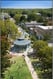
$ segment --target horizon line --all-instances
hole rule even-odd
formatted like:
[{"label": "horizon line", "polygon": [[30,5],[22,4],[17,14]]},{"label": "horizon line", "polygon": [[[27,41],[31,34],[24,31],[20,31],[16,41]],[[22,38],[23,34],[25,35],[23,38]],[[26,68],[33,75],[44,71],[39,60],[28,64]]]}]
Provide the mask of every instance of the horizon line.
[{"label": "horizon line", "polygon": [[49,9],[53,7],[47,7],[43,8],[45,7],[39,8],[41,7],[37,8],[39,7],[34,8],[36,7],[32,8],[15,8],[11,7],[13,8],[9,7],[11,8],[7,7],[8,8],[4,7],[1,7],[1,9]]}]

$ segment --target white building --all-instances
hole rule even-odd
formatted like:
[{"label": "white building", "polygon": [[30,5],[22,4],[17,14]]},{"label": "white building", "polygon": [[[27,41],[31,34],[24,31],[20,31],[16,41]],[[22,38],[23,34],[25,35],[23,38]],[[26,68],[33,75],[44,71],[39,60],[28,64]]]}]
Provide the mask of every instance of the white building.
[{"label": "white building", "polygon": [[36,33],[36,35],[40,38],[38,39],[43,38],[45,38],[43,36],[44,34],[48,34],[52,35],[53,27],[53,26],[43,26],[39,25],[35,27],[34,30]]},{"label": "white building", "polygon": [[0,15],[0,19],[4,20],[5,19],[9,18],[11,17],[7,14],[9,13],[1,13]]},{"label": "white building", "polygon": [[37,13],[35,14],[41,16],[41,13]]},{"label": "white building", "polygon": [[35,25],[42,25],[44,23],[39,23],[36,21],[32,21],[30,22],[25,22],[25,26],[29,28],[31,28],[32,27],[33,28],[37,26]]}]

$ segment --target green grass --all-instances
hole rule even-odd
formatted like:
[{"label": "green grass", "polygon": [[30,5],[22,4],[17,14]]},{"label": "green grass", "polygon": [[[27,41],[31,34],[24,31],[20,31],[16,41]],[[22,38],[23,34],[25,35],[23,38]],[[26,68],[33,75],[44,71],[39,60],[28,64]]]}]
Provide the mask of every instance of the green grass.
[{"label": "green grass", "polygon": [[40,63],[39,59],[35,59],[31,58],[31,61],[33,66],[39,77],[39,79],[52,79],[52,75],[51,71],[49,72],[50,71],[46,71],[44,72],[41,67],[41,63]]},{"label": "green grass", "polygon": [[[12,67],[9,67],[7,71],[5,71],[5,78],[3,79],[32,79],[32,78],[27,66],[23,57],[13,57],[11,60],[11,62],[14,61],[16,62],[10,66]],[[9,78],[12,77],[14,78]]]}]

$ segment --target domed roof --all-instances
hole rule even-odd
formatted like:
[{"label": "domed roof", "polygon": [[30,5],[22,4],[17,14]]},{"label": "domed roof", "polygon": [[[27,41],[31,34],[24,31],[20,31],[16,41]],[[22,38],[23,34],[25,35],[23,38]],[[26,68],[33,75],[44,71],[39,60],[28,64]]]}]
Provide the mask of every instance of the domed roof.
[{"label": "domed roof", "polygon": [[18,39],[14,41],[14,44],[20,46],[22,46],[27,45],[31,43],[31,41],[26,39]]}]

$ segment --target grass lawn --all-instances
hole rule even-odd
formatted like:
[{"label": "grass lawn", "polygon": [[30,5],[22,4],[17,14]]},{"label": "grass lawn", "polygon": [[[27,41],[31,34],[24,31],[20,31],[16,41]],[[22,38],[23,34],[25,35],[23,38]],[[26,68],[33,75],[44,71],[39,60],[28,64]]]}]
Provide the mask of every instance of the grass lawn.
[{"label": "grass lawn", "polygon": [[32,77],[27,66],[23,57],[14,57],[12,58],[11,59],[11,63],[13,61],[15,62],[11,64],[11,67],[7,68],[9,69],[5,71],[5,78],[3,79],[32,79]]},{"label": "grass lawn", "polygon": [[40,61],[37,59],[35,59],[31,58],[31,61],[34,68],[38,75],[40,79],[52,79],[52,74],[50,70],[50,72],[46,71],[45,72],[42,70],[41,69]]}]

